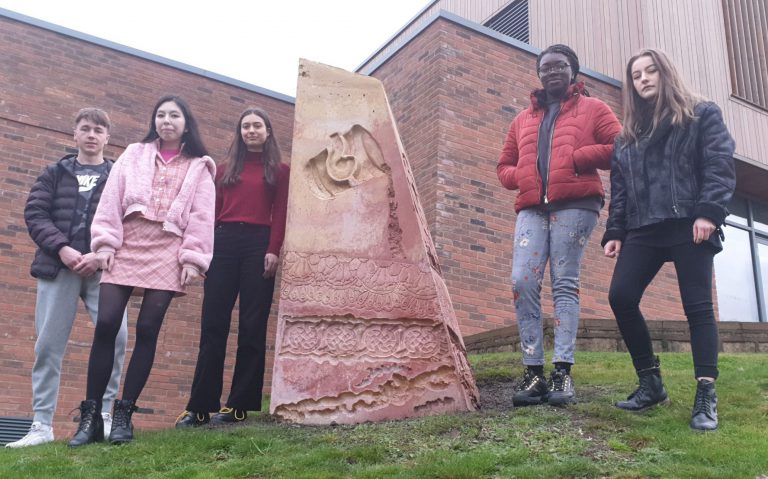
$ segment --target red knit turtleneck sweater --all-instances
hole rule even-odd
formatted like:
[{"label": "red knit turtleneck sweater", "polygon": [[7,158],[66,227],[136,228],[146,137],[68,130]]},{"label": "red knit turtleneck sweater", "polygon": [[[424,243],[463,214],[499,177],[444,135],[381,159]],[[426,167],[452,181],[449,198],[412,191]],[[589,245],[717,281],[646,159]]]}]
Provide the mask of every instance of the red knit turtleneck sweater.
[{"label": "red knit turtleneck sweater", "polygon": [[234,185],[226,186],[221,185],[219,181],[223,173],[223,168],[217,169],[216,188],[216,224],[223,222],[242,222],[252,224],[271,226],[270,240],[267,252],[278,255],[284,239],[286,219],[289,173],[289,166],[282,163],[278,165],[275,186],[269,185],[264,178],[264,168],[260,152],[248,152],[244,162],[244,166],[240,176],[240,181]]}]

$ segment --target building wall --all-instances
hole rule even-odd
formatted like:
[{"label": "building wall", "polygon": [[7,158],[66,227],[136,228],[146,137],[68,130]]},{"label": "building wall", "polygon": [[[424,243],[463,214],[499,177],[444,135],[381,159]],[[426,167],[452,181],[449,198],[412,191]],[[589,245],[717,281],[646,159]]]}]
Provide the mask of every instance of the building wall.
[{"label": "building wall", "polygon": [[[556,0],[529,1],[531,45],[542,48],[554,43],[566,43],[578,52],[581,63],[601,73],[622,81],[627,59],[642,48],[660,48],[670,55],[691,88],[716,102],[723,110],[725,120],[737,144],[736,153],[746,160],[768,170],[768,148],[766,144],[768,129],[768,112],[732,96],[723,7],[723,0],[678,0],[671,2],[664,0],[574,0],[567,2]],[[764,171],[762,181],[768,181],[768,171]]]},{"label": "building wall", "polygon": [[[27,233],[23,217],[23,207],[32,183],[45,166],[74,151],[72,136],[73,116],[83,106],[99,106],[110,114],[113,124],[107,156],[115,159],[129,143],[137,141],[145,134],[152,108],[159,97],[169,93],[178,94],[189,102],[200,123],[201,132],[215,160],[223,159],[233,135],[235,122],[247,105],[260,105],[270,113],[285,161],[289,160],[293,123],[293,104],[278,94],[271,96],[263,90],[203,76],[192,69],[178,68],[25,23],[0,14],[0,142],[1,160],[0,165],[0,320],[0,416],[31,416],[31,373],[35,337],[34,314],[36,284],[28,271],[35,248]],[[202,289],[197,285],[184,297],[173,300],[159,339],[155,364],[139,406],[154,409],[154,416],[138,414],[136,420],[139,427],[169,426],[186,405],[197,354]],[[93,327],[81,307],[69,344],[63,367],[61,389],[55,427],[60,437],[70,434],[75,427],[67,413],[84,398],[87,361],[93,334]],[[132,351],[138,301],[132,300],[129,311],[130,334],[128,355]],[[230,344],[229,367],[234,356],[234,347]],[[269,334],[274,335],[274,319]],[[269,372],[265,384],[270,385]]]},{"label": "building wall", "polygon": [[[651,47],[663,49],[670,54],[692,88],[716,102],[722,108],[726,122],[736,141],[739,164],[739,179],[746,181],[746,193],[759,193],[751,183],[756,173],[763,182],[768,180],[768,151],[765,138],[768,131],[768,111],[733,97],[726,39],[723,0],[567,0],[529,0],[530,45],[540,50],[554,43],[567,43],[578,53],[582,64],[590,69],[621,81],[627,59],[641,48]],[[455,14],[473,23],[484,24],[512,0],[434,0],[377,52],[360,65],[357,71],[368,72],[409,41],[412,36],[432,20],[441,10]]]},{"label": "building wall", "polygon": [[[495,168],[508,127],[515,115],[528,106],[530,90],[540,85],[535,73],[535,54],[493,38],[476,29],[440,17],[371,74],[384,81],[414,172],[437,170],[434,203],[435,217],[429,221],[442,269],[464,335],[513,324],[515,319],[511,296],[510,276],[515,215],[513,205],[516,194],[499,186]],[[599,242],[603,233],[607,213],[605,208],[584,256],[581,289],[583,318],[613,318],[606,298],[614,261],[603,257]],[[643,308],[649,319],[683,320],[684,316],[679,300],[674,269],[667,264],[644,296]],[[437,143],[428,145],[413,142],[412,138],[423,126],[421,119],[405,112],[432,108],[438,104]],[[620,99],[619,88],[585,76],[587,88],[618,112]],[[551,293],[546,281],[542,294],[546,315],[552,316]],[[420,75],[437,76],[438,81],[420,83],[413,80]]]},{"label": "building wall", "polygon": [[[72,151],[72,115],[84,105],[106,108],[115,123],[107,156],[116,157],[127,144],[142,137],[156,98],[171,91],[187,98],[201,123],[201,129],[215,159],[223,159],[238,115],[246,105],[256,104],[270,111],[286,162],[291,147],[293,104],[283,98],[233,80],[212,76],[192,68],[63,33],[0,15],[0,141],[2,181],[0,188],[0,362],[0,416],[30,416],[30,373],[33,361],[35,281],[27,274],[34,249],[23,222],[23,206],[30,186],[44,166]],[[539,84],[535,74],[535,53],[491,34],[485,29],[439,16],[371,73],[384,82],[414,174],[462,332],[467,335],[515,323],[510,282],[515,193],[504,190],[497,182],[495,167],[510,121],[528,105],[530,90]],[[155,410],[154,416],[136,415],[139,428],[170,426],[186,404],[197,352],[201,290],[199,286],[173,302],[159,340],[155,366],[139,405]],[[65,358],[56,427],[61,437],[75,430],[66,413],[83,399],[87,359],[93,334],[92,326],[81,310]],[[598,243],[605,225],[605,210],[585,254],[581,288],[583,318],[611,319],[606,293],[614,263],[603,257]],[[674,271],[670,265],[664,268],[644,298],[643,308],[650,319],[683,320]],[[584,77],[591,92],[618,111],[619,88],[593,75]],[[552,315],[551,292],[546,285],[543,292],[545,315]],[[129,314],[134,329],[138,302],[132,301]],[[234,355],[230,346],[228,372]],[[273,323],[268,337],[274,337]]]}]

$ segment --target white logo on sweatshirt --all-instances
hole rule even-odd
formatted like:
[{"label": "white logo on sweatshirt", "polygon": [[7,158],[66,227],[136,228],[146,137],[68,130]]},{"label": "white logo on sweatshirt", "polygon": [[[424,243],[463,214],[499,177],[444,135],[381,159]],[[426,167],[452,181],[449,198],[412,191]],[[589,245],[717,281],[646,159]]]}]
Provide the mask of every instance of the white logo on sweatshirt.
[{"label": "white logo on sweatshirt", "polygon": [[77,175],[78,182],[79,186],[79,192],[87,192],[92,190],[96,186],[97,182],[101,175],[89,175],[85,174],[83,175]]}]

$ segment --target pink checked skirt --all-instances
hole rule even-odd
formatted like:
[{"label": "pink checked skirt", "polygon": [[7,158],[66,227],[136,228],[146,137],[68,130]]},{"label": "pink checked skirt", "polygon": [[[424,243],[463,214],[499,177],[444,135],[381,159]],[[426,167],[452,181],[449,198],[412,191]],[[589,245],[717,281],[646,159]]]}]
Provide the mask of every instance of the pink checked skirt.
[{"label": "pink checked skirt", "polygon": [[[162,230],[162,223],[148,220],[142,216],[137,214],[126,219],[123,224],[124,232],[123,245],[115,254],[115,260],[111,271],[102,271],[101,283],[109,283],[147,289],[152,289],[172,291],[183,294],[185,289],[181,284],[180,279],[182,267],[178,259],[179,250],[182,242],[180,236]],[[144,293],[140,290],[134,289],[133,295]]]}]

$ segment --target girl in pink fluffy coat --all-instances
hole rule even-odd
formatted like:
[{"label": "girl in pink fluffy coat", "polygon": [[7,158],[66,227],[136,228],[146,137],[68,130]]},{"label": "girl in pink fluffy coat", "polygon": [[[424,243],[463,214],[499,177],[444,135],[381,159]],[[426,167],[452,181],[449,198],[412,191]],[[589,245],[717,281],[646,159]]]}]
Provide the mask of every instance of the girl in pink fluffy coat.
[{"label": "girl in pink fluffy coat", "polygon": [[215,202],[215,165],[202,142],[195,119],[187,103],[177,96],[165,96],[154,107],[148,132],[141,142],[129,145],[112,169],[92,224],[92,249],[103,263],[98,316],[88,367],[86,400],[80,404],[80,425],[69,445],[75,447],[104,439],[101,411],[101,398],[107,385],[112,365],[115,340],[125,308],[134,289],[143,290],[143,299],[137,321],[135,346],[127,371],[121,400],[115,401],[112,427],[109,437],[111,443],[130,442],[133,438],[132,412],[152,368],[159,332],[166,312],[173,297],[184,293],[185,286],[205,274],[212,257]]}]

